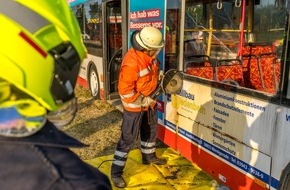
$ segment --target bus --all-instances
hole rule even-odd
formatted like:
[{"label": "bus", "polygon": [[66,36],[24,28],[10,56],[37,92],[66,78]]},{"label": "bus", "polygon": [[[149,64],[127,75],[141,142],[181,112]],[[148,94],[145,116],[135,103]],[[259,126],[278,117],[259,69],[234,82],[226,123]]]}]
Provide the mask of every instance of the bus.
[{"label": "bus", "polygon": [[[88,55],[81,67],[79,81],[90,89],[93,97],[103,99],[119,107],[120,101],[117,89],[118,75],[123,56],[130,47],[130,36],[134,30],[140,29],[146,26],[153,26],[161,30],[164,37],[165,46],[158,56],[161,63],[160,69],[166,71],[173,69],[179,70],[182,74],[183,85],[180,94],[160,94],[157,100],[158,104],[158,138],[166,144],[197,165],[222,184],[234,190],[241,189],[251,190],[274,189],[290,189],[290,78],[289,67],[290,61],[289,48],[290,0],[147,0],[145,4],[139,0],[90,0],[71,7],[79,21],[83,37],[88,50]],[[195,53],[203,49],[201,54]]]}]

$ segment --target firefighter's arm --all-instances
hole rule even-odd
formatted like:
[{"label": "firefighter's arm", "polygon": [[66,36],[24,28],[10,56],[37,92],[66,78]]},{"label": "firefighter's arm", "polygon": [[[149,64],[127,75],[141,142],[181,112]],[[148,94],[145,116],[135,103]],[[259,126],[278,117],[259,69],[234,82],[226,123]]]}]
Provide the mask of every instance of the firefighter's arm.
[{"label": "firefighter's arm", "polygon": [[133,68],[129,66],[123,66],[120,72],[118,88],[119,93],[123,101],[128,102],[126,103],[131,103],[135,101],[139,98],[141,94],[140,93],[135,91],[135,85],[138,78],[137,71]]},{"label": "firefighter's arm", "polygon": [[120,72],[118,90],[120,95],[123,101],[127,103],[134,103],[140,105],[144,107],[149,107],[147,106],[153,105],[151,104],[157,101],[155,100],[154,100],[148,96],[144,96],[139,92],[135,91],[136,87],[135,85],[138,78],[137,71],[133,68],[129,66],[123,66]]}]

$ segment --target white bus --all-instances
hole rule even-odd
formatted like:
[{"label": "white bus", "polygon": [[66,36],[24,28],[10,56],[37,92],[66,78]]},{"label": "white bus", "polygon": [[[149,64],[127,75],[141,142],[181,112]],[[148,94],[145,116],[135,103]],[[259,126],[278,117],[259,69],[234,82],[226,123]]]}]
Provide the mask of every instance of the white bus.
[{"label": "white bus", "polygon": [[[84,62],[80,76],[85,83],[89,84],[93,97],[111,101],[119,99],[117,90],[118,74],[123,55],[130,46],[130,34],[135,30],[148,25],[157,27],[162,31],[166,46],[159,56],[162,70],[177,69],[183,73],[183,85],[181,93],[176,95],[162,94],[158,98],[159,139],[179,152],[189,160],[195,163],[210,175],[224,185],[234,190],[241,189],[281,189],[285,190],[290,189],[290,80],[289,66],[290,62],[289,49],[290,0],[149,0],[145,2],[138,0],[103,0],[102,3],[96,0],[92,0],[72,8],[80,20],[83,33],[91,36],[86,42],[88,49],[88,57]],[[91,34],[90,25],[91,19],[97,19],[92,28],[99,31]],[[203,54],[197,54],[193,48],[204,48]],[[197,47],[196,42],[201,42]]]}]

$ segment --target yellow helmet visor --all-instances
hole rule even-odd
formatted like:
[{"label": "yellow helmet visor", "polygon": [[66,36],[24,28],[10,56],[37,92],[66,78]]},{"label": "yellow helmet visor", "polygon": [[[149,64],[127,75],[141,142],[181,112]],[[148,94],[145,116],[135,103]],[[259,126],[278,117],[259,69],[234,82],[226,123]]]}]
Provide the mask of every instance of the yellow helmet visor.
[{"label": "yellow helmet visor", "polygon": [[28,99],[24,99],[26,100],[6,101],[0,105],[0,135],[10,137],[24,137],[29,136],[35,133],[41,129],[44,125],[46,121],[45,115],[47,111],[35,101]]}]

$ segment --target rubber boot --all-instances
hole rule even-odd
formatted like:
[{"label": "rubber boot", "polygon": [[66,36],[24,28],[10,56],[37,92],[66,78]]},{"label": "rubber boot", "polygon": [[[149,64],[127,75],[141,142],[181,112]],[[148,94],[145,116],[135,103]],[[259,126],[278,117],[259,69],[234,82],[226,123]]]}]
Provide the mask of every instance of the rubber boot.
[{"label": "rubber boot", "polygon": [[123,172],[124,166],[119,166],[113,163],[111,169],[111,179],[113,183],[116,187],[122,188],[126,187],[126,183],[123,178],[122,176]]},{"label": "rubber boot", "polygon": [[111,179],[114,185],[119,188],[123,188],[126,187],[126,183],[122,176],[118,176],[120,177],[111,177]]}]

